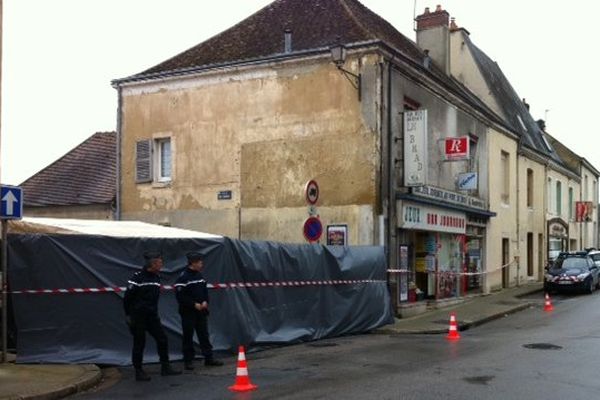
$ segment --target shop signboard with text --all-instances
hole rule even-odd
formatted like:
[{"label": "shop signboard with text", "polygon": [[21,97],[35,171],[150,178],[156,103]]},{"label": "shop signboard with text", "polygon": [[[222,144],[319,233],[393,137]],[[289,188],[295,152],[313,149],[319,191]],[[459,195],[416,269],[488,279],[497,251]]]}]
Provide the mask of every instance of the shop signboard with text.
[{"label": "shop signboard with text", "polygon": [[420,186],[425,184],[427,175],[427,164],[428,160],[427,151],[427,110],[418,110],[414,111],[404,111],[404,186]]},{"label": "shop signboard with text", "polygon": [[398,210],[401,210],[398,216],[398,228],[460,234],[466,234],[466,215],[462,213],[406,201],[398,201]]}]

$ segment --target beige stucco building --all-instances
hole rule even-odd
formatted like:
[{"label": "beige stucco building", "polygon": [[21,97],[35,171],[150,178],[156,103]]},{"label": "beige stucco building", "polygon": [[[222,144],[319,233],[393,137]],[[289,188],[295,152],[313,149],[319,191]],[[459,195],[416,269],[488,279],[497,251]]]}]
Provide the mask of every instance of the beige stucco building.
[{"label": "beige stucco building", "polygon": [[434,12],[427,10],[417,18],[417,41],[422,48],[428,49],[434,60],[440,66],[445,66],[448,72],[472,91],[501,118],[506,129],[513,133],[513,137],[490,135],[490,179],[490,208],[497,213],[497,218],[490,219],[487,239],[488,247],[487,265],[488,271],[486,288],[490,290],[517,285],[523,282],[542,280],[544,268],[548,261],[560,251],[581,249],[584,242],[578,230],[582,226],[569,214],[579,199],[578,193],[583,176],[570,169],[556,149],[547,140],[543,131],[529,113],[529,107],[517,94],[496,63],[474,45],[467,30],[457,26],[454,20],[450,21],[449,14],[439,6]]},{"label": "beige stucco building", "polygon": [[[471,43],[468,32],[449,22],[449,14],[440,8],[417,17],[417,44],[356,1],[278,0],[228,30],[148,70],[113,82],[119,96],[117,218],[139,220],[244,239],[306,243],[306,218],[316,217],[324,230],[322,237],[308,241],[328,244],[327,227],[336,227],[344,245],[384,245],[388,258],[392,296],[400,312],[405,305],[420,299],[438,300],[499,289],[541,279],[549,254],[549,231],[559,235],[549,223],[564,220],[567,248],[590,242],[582,237],[597,236],[597,226],[577,235],[566,206],[552,214],[548,181],[560,182],[565,204],[582,197],[581,175],[566,167],[496,64]],[[318,182],[318,199],[314,205],[307,201],[306,185],[310,180]],[[585,187],[596,193],[597,175]],[[468,152],[451,153],[468,143]],[[318,15],[303,11],[319,9]]]}]

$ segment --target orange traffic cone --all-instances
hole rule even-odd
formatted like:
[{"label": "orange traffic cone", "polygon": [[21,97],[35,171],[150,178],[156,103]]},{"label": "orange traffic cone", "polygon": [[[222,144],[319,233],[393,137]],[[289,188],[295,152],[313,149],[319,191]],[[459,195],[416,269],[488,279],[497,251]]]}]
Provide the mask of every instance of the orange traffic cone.
[{"label": "orange traffic cone", "polygon": [[544,311],[547,312],[553,311],[553,306],[551,302],[550,296],[546,292],[545,297]]},{"label": "orange traffic cone", "polygon": [[458,332],[456,317],[454,312],[453,311],[450,315],[450,322],[448,335],[445,337],[449,340],[456,340],[460,339],[460,336]]},{"label": "orange traffic cone", "polygon": [[258,388],[258,386],[251,383],[249,378],[244,348],[243,346],[239,346],[238,359],[236,374],[236,380],[234,385],[229,386],[229,390],[239,392],[244,392],[254,390]]}]

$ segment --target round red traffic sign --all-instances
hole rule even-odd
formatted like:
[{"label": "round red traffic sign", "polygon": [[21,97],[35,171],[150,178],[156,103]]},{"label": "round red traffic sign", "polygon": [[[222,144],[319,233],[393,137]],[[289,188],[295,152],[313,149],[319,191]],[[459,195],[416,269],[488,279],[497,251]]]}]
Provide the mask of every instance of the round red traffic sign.
[{"label": "round red traffic sign", "polygon": [[317,217],[311,217],[307,218],[304,224],[303,231],[305,239],[310,242],[314,242],[318,241],[322,234],[323,229],[322,225],[320,221]]},{"label": "round red traffic sign", "polygon": [[319,197],[319,188],[317,183],[315,180],[312,180],[308,181],[305,187],[305,194],[306,200],[309,204],[314,205],[317,201]]}]

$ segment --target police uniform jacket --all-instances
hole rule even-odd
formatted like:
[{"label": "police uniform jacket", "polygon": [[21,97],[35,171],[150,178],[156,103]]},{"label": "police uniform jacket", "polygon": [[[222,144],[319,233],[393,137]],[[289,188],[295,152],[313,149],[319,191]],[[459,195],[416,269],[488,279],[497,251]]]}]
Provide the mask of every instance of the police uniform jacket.
[{"label": "police uniform jacket", "polygon": [[127,289],[124,296],[124,303],[125,313],[127,316],[134,315],[158,315],[158,303],[160,292],[160,288],[161,284],[159,275],[154,273],[149,272],[145,269],[135,273],[128,282]]},{"label": "police uniform jacket", "polygon": [[175,285],[176,295],[179,305],[179,312],[196,310],[194,309],[195,303],[209,302],[207,284],[202,274],[187,267],[179,276]]}]

